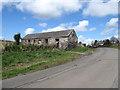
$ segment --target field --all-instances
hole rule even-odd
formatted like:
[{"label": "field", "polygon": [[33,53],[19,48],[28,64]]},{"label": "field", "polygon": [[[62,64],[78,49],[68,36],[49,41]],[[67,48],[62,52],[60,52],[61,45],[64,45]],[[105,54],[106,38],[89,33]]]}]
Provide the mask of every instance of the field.
[{"label": "field", "polygon": [[[4,52],[2,55],[2,68],[3,70],[2,75],[2,79],[5,79],[10,78],[16,76],[20,74],[25,74],[31,72],[42,70],[47,68],[59,65],[73,60],[80,57],[80,55],[77,55],[69,53],[65,50],[53,48],[54,49],[48,48],[40,48],[36,50],[34,49],[39,47],[32,48],[31,46],[32,50],[29,48],[28,47],[28,51],[18,51],[18,50],[21,49],[17,47],[14,51],[11,51],[8,49],[7,48],[8,52]],[[89,51],[94,49],[86,48],[82,48],[78,47],[80,48],[70,49],[74,51],[84,52]],[[17,50],[17,48],[19,49]]]}]

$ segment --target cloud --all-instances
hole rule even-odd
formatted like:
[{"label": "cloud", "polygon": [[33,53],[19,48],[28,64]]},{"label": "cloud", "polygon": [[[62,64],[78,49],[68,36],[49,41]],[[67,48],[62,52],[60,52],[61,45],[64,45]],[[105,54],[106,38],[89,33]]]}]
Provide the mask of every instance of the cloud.
[{"label": "cloud", "polygon": [[48,26],[47,25],[47,23],[40,23],[39,26],[44,27]]},{"label": "cloud", "polygon": [[25,31],[25,35],[30,34],[34,32],[34,28],[27,28]]},{"label": "cloud", "polygon": [[79,24],[75,26],[70,27],[74,29],[78,32],[85,31],[91,31],[96,30],[95,26],[94,28],[89,28],[91,29],[87,28],[89,25],[89,21],[87,20],[82,20],[84,21],[79,21]]},{"label": "cloud", "polygon": [[109,39],[109,41],[111,37],[107,37],[107,38],[102,39],[104,40]]},{"label": "cloud", "polygon": [[118,40],[119,36],[118,35],[114,35],[114,38],[115,36]]},{"label": "cloud", "polygon": [[[50,28],[46,30],[42,30],[42,32],[46,32],[57,31],[69,29],[73,29],[77,32],[91,31],[95,30],[97,28],[90,28],[90,29],[86,27],[89,25],[89,21],[85,20],[81,21],[79,21],[78,25],[77,22],[73,22],[60,24],[61,25],[51,28]],[[76,26],[76,24],[77,24],[77,25]]]},{"label": "cloud", "polygon": [[106,35],[112,33],[114,31],[115,32],[118,28],[117,29],[118,25],[118,18],[112,18],[106,23],[105,28],[103,32],[101,32],[101,35]]},{"label": "cloud", "polygon": [[2,3],[0,1],[0,13],[2,10]]},{"label": "cloud", "polygon": [[56,27],[45,30],[42,30],[42,32],[50,32],[57,31],[66,30],[68,28],[63,27],[62,24]]},{"label": "cloud", "polygon": [[78,37],[78,42],[86,43],[88,45],[92,43],[93,40],[94,42],[94,39],[88,38],[86,38],[81,35]]},{"label": "cloud", "polygon": [[87,8],[83,9],[83,15],[87,16],[90,15],[90,16],[103,17],[109,15],[117,15],[118,13],[118,0],[109,0],[108,2],[104,3],[104,0],[100,0],[94,1],[96,0],[91,0],[88,4]]},{"label": "cloud", "polygon": [[[120,0],[109,0],[105,3],[104,4],[104,0],[84,0],[82,3],[82,0],[58,0],[60,1],[56,0],[46,0],[48,1],[44,0],[2,0],[2,5],[0,5],[0,10],[2,10],[2,9],[5,5],[9,5],[9,4],[13,5],[19,10],[23,12],[27,12],[32,14],[35,17],[41,19],[45,19],[56,18],[61,16],[65,14],[76,12],[80,10],[82,10],[83,14],[84,15],[88,16],[88,15],[92,16],[103,17],[107,15],[117,15],[118,11],[118,1]],[[85,8],[82,7],[85,6]],[[87,5],[86,3],[87,1]]]},{"label": "cloud", "polygon": [[89,31],[93,31],[97,29],[94,27],[95,28],[90,28]]},{"label": "cloud", "polygon": [[78,22],[80,23],[76,26],[71,27],[73,28],[77,31],[87,31],[87,28],[85,28],[89,25],[89,21],[85,20],[81,21]]},{"label": "cloud", "polygon": [[[120,37],[120,36],[116,35],[112,35],[116,38],[119,39]],[[110,37],[105,38],[102,40],[109,39],[110,40],[112,36]]]},{"label": "cloud", "polygon": [[20,2],[16,4],[16,8],[23,12],[27,12],[31,13],[34,17],[41,19],[46,19],[59,17],[65,14],[75,12],[82,8],[82,5],[79,0],[59,0],[61,1],[55,0],[46,0],[48,1],[44,0],[31,0],[28,2],[24,2],[21,0],[19,0]]},{"label": "cloud", "polygon": [[[2,10],[4,6],[11,6],[11,5],[15,5],[15,3],[14,2],[16,2],[17,0],[2,0],[0,1],[0,13]],[[18,1],[19,1],[19,0]]]},{"label": "cloud", "polygon": [[5,38],[2,36],[0,36],[0,40],[3,40]]},{"label": "cloud", "polygon": [[107,26],[110,27],[116,27],[117,26],[118,18],[112,18],[108,23],[107,21]]}]

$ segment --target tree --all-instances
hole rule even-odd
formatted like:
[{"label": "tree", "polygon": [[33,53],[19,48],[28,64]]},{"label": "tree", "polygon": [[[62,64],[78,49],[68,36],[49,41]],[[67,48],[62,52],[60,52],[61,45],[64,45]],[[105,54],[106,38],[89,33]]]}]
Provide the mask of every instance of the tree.
[{"label": "tree", "polygon": [[14,40],[15,40],[17,45],[19,45],[21,37],[20,33],[14,35]]},{"label": "tree", "polygon": [[118,39],[116,43],[119,44],[120,43]]},{"label": "tree", "polygon": [[110,46],[111,44],[110,40],[108,39],[107,39],[102,42],[104,42],[104,46]]},{"label": "tree", "polygon": [[95,39],[94,45],[97,46],[98,45],[98,41],[96,40]]},{"label": "tree", "polygon": [[118,41],[119,40],[115,37],[111,37],[110,41],[111,41],[112,44],[116,44]]},{"label": "tree", "polygon": [[82,44],[82,42],[79,42],[79,44]]}]

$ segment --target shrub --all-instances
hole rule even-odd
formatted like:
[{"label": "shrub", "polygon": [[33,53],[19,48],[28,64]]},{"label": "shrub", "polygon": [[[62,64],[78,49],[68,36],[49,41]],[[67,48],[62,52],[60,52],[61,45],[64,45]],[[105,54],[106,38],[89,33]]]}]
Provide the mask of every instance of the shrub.
[{"label": "shrub", "polygon": [[48,49],[53,49],[55,47],[47,47],[41,46],[30,44],[18,44],[20,45],[12,44],[6,45],[8,44],[6,44],[3,50],[3,54],[5,52],[15,52],[28,51],[38,51],[46,49],[50,48]]}]

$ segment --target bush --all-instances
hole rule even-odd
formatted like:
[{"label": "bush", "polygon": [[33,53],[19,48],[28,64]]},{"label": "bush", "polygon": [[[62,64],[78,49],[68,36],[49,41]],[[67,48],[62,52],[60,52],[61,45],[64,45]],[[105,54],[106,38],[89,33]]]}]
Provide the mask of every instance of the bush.
[{"label": "bush", "polygon": [[30,44],[24,44],[26,45],[22,44],[18,45],[14,44],[9,44],[11,45],[5,45],[4,50],[3,48],[3,52],[15,52],[28,51],[37,51],[43,49],[41,50],[48,48],[48,47],[39,46]]}]

